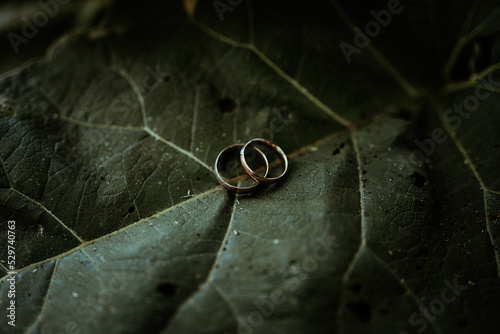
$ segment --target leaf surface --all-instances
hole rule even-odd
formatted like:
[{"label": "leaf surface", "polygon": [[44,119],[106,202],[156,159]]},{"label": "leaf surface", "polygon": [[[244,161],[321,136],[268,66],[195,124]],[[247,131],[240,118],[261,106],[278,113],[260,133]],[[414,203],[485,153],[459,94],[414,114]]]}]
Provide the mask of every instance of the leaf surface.
[{"label": "leaf surface", "polygon": [[[366,32],[366,25],[387,8],[388,2],[359,3],[329,2],[295,5],[245,1],[224,13],[222,22],[212,2],[200,1],[189,19],[180,4],[146,4],[140,12],[129,4],[114,4],[105,28],[68,33],[53,44],[44,59],[11,68],[0,77],[0,99],[3,109],[0,120],[1,294],[0,310],[8,306],[7,221],[16,220],[16,327],[8,326],[3,315],[1,325],[12,333],[333,333],[414,333],[492,333],[498,327],[500,187],[497,171],[500,162],[498,17],[500,9],[494,2],[457,3],[454,11],[439,3],[401,2],[398,13],[364,47],[356,46],[356,27]],[[217,185],[212,168],[218,153],[228,145],[258,137],[270,138],[290,156],[290,170],[284,180],[249,196],[233,196]],[[348,63],[340,43],[358,48]]]}]

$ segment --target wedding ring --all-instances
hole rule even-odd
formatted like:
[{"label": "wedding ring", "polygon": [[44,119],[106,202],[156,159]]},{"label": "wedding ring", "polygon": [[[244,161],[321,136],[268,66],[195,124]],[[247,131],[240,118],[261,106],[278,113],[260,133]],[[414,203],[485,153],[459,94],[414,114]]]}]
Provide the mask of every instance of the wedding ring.
[{"label": "wedding ring", "polygon": [[[227,147],[219,153],[215,162],[214,170],[217,179],[220,184],[225,188],[230,191],[240,194],[248,193],[256,189],[261,186],[260,182],[254,179],[256,183],[250,186],[244,187],[235,186],[226,181],[220,174],[218,164],[219,166],[219,162],[224,155],[232,152],[233,151],[240,152],[241,148],[243,148],[245,144],[235,144]],[[265,154],[257,148],[253,148],[264,162],[266,167],[264,177],[268,175],[269,169],[269,164]]]},{"label": "wedding ring", "polygon": [[[243,167],[249,176],[253,179],[258,182],[267,183],[275,182],[279,179],[284,176],[288,168],[288,160],[285,154],[281,148],[275,144],[265,139],[258,138],[251,140],[244,145],[240,152],[240,157],[241,163]],[[253,171],[248,164],[246,160],[245,154],[248,148],[252,147],[256,150],[258,150],[254,145],[261,145],[267,147],[273,151],[277,154],[281,162],[282,166],[282,172],[279,176],[273,177],[266,177],[269,169],[267,169],[265,174],[262,176]]]}]

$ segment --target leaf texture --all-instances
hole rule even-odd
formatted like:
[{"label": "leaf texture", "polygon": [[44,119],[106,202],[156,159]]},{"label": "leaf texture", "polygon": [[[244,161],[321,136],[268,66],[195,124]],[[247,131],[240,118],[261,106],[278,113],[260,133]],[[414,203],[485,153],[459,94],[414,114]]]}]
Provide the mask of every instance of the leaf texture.
[{"label": "leaf texture", "polygon": [[[192,16],[184,14],[181,2],[165,4],[115,4],[108,8],[109,20],[99,33],[90,28],[68,33],[55,41],[42,59],[10,67],[0,78],[0,99],[3,109],[0,119],[1,310],[8,308],[8,277],[16,277],[16,327],[9,326],[7,316],[0,317],[1,328],[13,333],[282,333],[494,333],[498,327],[500,187],[497,171],[500,162],[498,44],[500,6],[490,1],[447,3],[403,1],[365,47],[356,46],[356,35],[394,2],[349,3],[340,1],[309,3],[242,2],[220,16],[211,1],[198,1]],[[212,168],[218,153],[227,145],[265,136],[280,145],[290,157],[290,169],[284,180],[250,196],[232,195],[217,185]],[[7,266],[7,223],[16,220],[16,275]],[[346,58],[340,43],[347,43],[359,50]]]}]

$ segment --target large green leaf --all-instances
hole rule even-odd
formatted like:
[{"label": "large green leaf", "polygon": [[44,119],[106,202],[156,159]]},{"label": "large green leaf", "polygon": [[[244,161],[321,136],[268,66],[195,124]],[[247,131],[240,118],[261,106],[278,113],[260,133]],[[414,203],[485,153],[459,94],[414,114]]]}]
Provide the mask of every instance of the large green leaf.
[{"label": "large green leaf", "polygon": [[[186,15],[181,3],[114,4],[100,13],[108,21],[94,20],[56,40],[41,59],[20,65],[10,56],[0,81],[0,159],[1,321],[2,332],[23,333],[492,333],[497,331],[500,296],[498,242],[500,215],[500,146],[499,5],[493,1],[442,3],[394,1],[292,3],[201,1],[192,16]],[[290,171],[284,180],[246,197],[229,194],[216,183],[212,167],[218,152],[228,145],[264,136],[279,144],[290,157]],[[8,267],[8,221],[15,220],[16,274]],[[12,277],[16,288],[16,327],[8,325],[7,310]],[[370,43],[357,36],[360,30],[371,34]]]}]

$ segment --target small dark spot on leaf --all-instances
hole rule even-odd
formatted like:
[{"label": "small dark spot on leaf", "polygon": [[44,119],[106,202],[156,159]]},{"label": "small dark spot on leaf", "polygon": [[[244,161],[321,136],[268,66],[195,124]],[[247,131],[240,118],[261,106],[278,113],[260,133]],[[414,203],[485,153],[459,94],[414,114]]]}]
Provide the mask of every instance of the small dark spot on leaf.
[{"label": "small dark spot on leaf", "polygon": [[178,285],[168,282],[164,282],[166,283],[161,283],[156,287],[156,291],[157,291],[166,297],[173,297],[177,293]]},{"label": "small dark spot on leaf", "polygon": [[200,177],[196,177],[196,181],[201,181],[201,178]]},{"label": "small dark spot on leaf", "polygon": [[362,285],[358,283],[354,283],[356,284],[351,285],[350,290],[351,288],[351,291],[357,294],[361,292],[362,288]]},{"label": "small dark spot on leaf", "polygon": [[420,188],[424,187],[426,183],[426,182],[425,178],[418,173],[419,172],[415,172],[410,176],[415,179],[414,184],[414,185]]},{"label": "small dark spot on leaf", "polygon": [[125,212],[122,216],[122,218],[126,218],[127,216],[127,214]]},{"label": "small dark spot on leaf", "polygon": [[419,252],[419,256],[428,256],[429,252],[429,249],[425,247],[424,247],[420,249]]},{"label": "small dark spot on leaf", "polygon": [[233,99],[229,98],[221,98],[223,99],[219,100],[218,105],[219,108],[222,113],[227,113],[231,112],[235,110],[237,105],[235,101]]},{"label": "small dark spot on leaf", "polygon": [[288,120],[290,116],[290,114],[287,108],[286,107],[282,107],[284,108],[281,108],[281,116],[283,120]]},{"label": "small dark spot on leaf", "polygon": [[199,237],[200,237],[200,233],[197,233],[196,236]]},{"label": "small dark spot on leaf", "polygon": [[31,293],[28,293],[28,297],[31,297]]},{"label": "small dark spot on leaf", "polygon": [[364,175],[368,172],[365,170],[363,170],[362,173]]},{"label": "small dark spot on leaf", "polygon": [[368,302],[364,301],[361,301],[357,302],[350,302],[346,304],[349,309],[364,323],[369,323],[371,319],[371,306]]},{"label": "small dark spot on leaf", "polygon": [[267,268],[263,270],[263,274],[265,274],[265,275],[269,273],[269,271]]},{"label": "small dark spot on leaf", "polygon": [[105,178],[105,176],[100,176],[100,180],[103,181]]},{"label": "small dark spot on leaf", "polygon": [[404,108],[403,109],[399,109],[398,111],[394,113],[394,117],[409,121],[412,119],[412,114],[409,109]]},{"label": "small dark spot on leaf", "polygon": [[226,247],[223,247],[223,251],[226,251]]},{"label": "small dark spot on leaf", "polygon": [[290,267],[291,266],[296,264],[296,261],[294,260],[290,260],[289,263]]},{"label": "small dark spot on leaf", "polygon": [[345,144],[343,143],[341,143],[338,148],[335,149],[332,153],[334,156],[340,153],[340,150],[344,148]]},{"label": "small dark spot on leaf", "polygon": [[135,212],[135,207],[131,206],[130,208],[129,206],[128,212],[131,214]]}]

